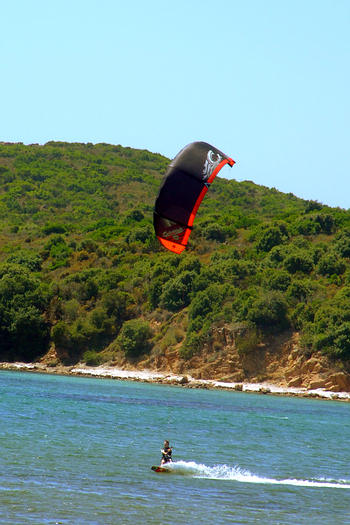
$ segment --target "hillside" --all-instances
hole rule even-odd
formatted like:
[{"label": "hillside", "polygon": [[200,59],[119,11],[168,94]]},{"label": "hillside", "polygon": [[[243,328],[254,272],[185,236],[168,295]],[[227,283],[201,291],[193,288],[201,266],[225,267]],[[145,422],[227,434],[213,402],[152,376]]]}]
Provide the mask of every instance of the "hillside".
[{"label": "hillside", "polygon": [[74,363],[82,359],[89,364],[98,364],[105,361],[130,366],[146,366],[233,380],[270,379],[281,382],[305,384],[311,381],[347,388],[350,354],[350,212],[297,198],[253,183],[217,178],[199,209],[188,251],[180,256],[165,252],[154,237],[152,222],[153,203],[169,160],[159,154],[104,144],[74,144],[51,142],[43,146],[0,143],[0,359],[4,361],[45,359],[50,363]]}]

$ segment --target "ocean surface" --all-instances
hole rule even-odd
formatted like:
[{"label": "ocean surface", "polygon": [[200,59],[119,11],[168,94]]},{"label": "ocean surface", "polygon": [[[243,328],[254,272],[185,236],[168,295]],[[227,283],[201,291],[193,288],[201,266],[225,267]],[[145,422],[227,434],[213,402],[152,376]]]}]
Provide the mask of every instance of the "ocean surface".
[{"label": "ocean surface", "polygon": [[[0,524],[102,524],[284,524],[339,525],[350,524],[350,403],[270,396],[233,392],[191,389],[135,382],[0,371]],[[156,474],[149,468],[160,463],[160,451],[165,438],[174,446],[172,473]]]}]

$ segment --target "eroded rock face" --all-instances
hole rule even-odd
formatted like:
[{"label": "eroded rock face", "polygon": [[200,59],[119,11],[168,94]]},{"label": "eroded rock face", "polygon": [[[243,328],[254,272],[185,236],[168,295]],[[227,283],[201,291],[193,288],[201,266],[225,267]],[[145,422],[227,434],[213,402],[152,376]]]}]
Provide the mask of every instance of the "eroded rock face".
[{"label": "eroded rock face", "polygon": [[302,387],[302,381],[300,377],[296,377],[288,381],[287,386],[293,388],[298,388]]},{"label": "eroded rock face", "polygon": [[350,392],[350,375],[343,372],[339,372],[337,373],[331,374],[329,377],[329,382],[328,380],[327,385],[331,385],[327,389],[331,391],[341,391]]},{"label": "eroded rock face", "polygon": [[[185,377],[189,375],[196,379],[211,379],[226,382],[242,383],[247,382],[268,382],[283,387],[304,388],[310,390],[314,390],[322,388],[332,392],[350,392],[350,374],[346,369],[339,370],[338,365],[320,353],[314,353],[310,356],[301,349],[299,341],[299,333],[290,331],[273,336],[251,347],[247,346],[242,350],[237,343],[242,333],[241,327],[227,325],[212,330],[203,348],[190,359],[183,359],[180,355],[181,342],[176,345],[164,350],[157,349],[131,364],[136,369],[148,369],[171,373]],[[121,367],[130,368],[124,357],[115,364]]]},{"label": "eroded rock face", "polygon": [[197,379],[214,379],[226,382],[269,382],[284,387],[305,388],[309,390],[314,390],[322,388],[334,392],[350,392],[350,374],[345,371],[339,371],[336,364],[320,353],[315,353],[308,357],[300,347],[299,340],[299,334],[295,332],[287,332],[270,338],[252,348],[247,347],[242,351],[237,348],[237,339],[241,335],[239,329],[227,325],[213,330],[200,352],[188,360],[180,359],[178,349],[173,348],[165,351],[160,357],[159,352],[153,360],[150,355],[146,365],[161,370],[166,370],[183,375],[188,374]]}]

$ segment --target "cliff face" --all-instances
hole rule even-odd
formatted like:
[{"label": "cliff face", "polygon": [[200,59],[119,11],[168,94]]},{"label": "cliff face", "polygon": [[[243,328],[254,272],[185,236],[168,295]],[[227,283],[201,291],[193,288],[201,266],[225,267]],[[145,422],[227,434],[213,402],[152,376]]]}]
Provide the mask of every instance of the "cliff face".
[{"label": "cliff face", "polygon": [[350,374],[345,367],[329,359],[320,353],[313,353],[310,358],[300,347],[298,332],[286,332],[278,336],[272,336],[253,348],[240,349],[237,343],[238,339],[237,333],[229,325],[212,330],[210,342],[206,343],[200,352],[187,360],[181,359],[177,348],[168,349],[161,355],[152,354],[138,363],[138,367],[147,367],[163,371],[169,371],[179,374],[189,374],[198,379],[214,379],[227,382],[268,382],[284,387],[302,387],[308,389],[324,388],[329,391],[339,391],[350,392]]}]

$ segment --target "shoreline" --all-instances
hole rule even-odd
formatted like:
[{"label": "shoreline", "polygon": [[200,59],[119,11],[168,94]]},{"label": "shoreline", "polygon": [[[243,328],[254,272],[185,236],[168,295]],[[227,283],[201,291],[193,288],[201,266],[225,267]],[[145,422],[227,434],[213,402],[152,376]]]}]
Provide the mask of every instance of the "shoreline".
[{"label": "shoreline", "polygon": [[82,377],[92,377],[104,379],[111,379],[153,383],[167,385],[180,386],[188,388],[217,389],[236,392],[266,394],[293,397],[313,398],[326,400],[350,402],[350,392],[332,392],[321,388],[308,390],[304,388],[290,387],[284,387],[266,382],[257,383],[241,382],[226,382],[209,379],[196,379],[188,374],[179,375],[170,373],[147,370],[126,370],[104,365],[93,367],[80,364],[73,366],[68,366],[60,365],[52,367],[41,363],[32,363],[16,362],[10,363],[4,362],[0,362],[0,370],[18,371],[44,373],[54,375],[62,375]]}]

